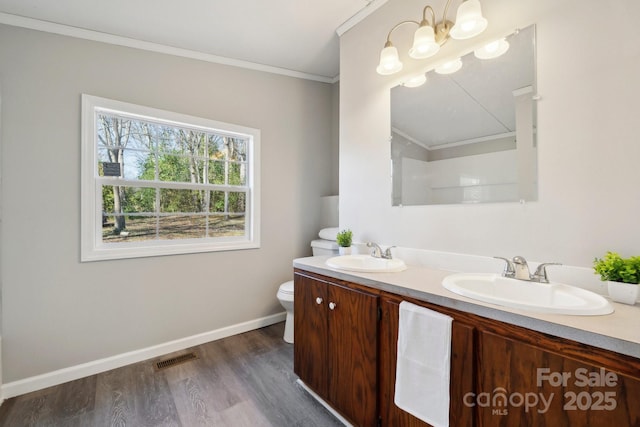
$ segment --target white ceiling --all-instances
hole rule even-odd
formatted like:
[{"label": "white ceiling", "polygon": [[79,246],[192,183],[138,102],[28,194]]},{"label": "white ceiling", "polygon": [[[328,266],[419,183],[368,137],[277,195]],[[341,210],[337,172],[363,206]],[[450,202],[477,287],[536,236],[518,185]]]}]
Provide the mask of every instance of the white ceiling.
[{"label": "white ceiling", "polygon": [[0,0],[1,22],[38,28],[32,21],[19,20],[26,18],[137,40],[287,70],[333,80],[339,73],[339,41],[335,30],[357,14],[367,14],[379,0],[326,0],[317,1],[303,0],[140,0],[110,0],[106,1],[88,0]]}]

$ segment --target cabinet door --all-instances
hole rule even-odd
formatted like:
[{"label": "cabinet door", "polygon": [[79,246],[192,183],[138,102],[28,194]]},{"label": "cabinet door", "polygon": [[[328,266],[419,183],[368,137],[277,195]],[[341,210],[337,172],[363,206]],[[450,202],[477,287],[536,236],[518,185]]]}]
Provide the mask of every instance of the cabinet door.
[{"label": "cabinet door", "polygon": [[328,312],[327,303],[327,283],[304,276],[296,274],[294,278],[294,371],[304,383],[325,399],[327,398],[327,389],[329,369],[327,363],[327,316]]},{"label": "cabinet door", "polygon": [[377,319],[378,297],[367,293],[331,284],[328,289],[329,311],[329,402],[357,426],[377,426]]},{"label": "cabinet door", "polygon": [[[380,326],[380,369],[379,373],[380,383],[380,413],[382,420],[382,425],[389,426],[416,427],[430,426],[428,424],[399,408],[394,403],[396,373],[397,350],[399,315],[399,302],[386,299],[382,299],[380,303],[382,308],[382,320]],[[459,322],[454,320],[452,327],[452,340],[450,386],[450,426],[461,427],[470,427],[474,425],[474,412],[472,407],[464,403],[464,396],[474,390],[475,371],[474,366],[474,327]],[[420,305],[418,301],[411,302]]]},{"label": "cabinet door", "polygon": [[[579,355],[569,357],[547,349],[544,341],[540,341],[540,345],[533,345],[490,332],[482,332],[480,339],[480,372],[478,384],[478,394],[475,398],[481,426],[564,427],[582,426],[597,427],[628,427],[640,425],[640,406],[637,401],[640,396],[640,371],[636,375],[622,374],[579,360]],[[589,346],[582,346],[582,354],[589,355]]]}]

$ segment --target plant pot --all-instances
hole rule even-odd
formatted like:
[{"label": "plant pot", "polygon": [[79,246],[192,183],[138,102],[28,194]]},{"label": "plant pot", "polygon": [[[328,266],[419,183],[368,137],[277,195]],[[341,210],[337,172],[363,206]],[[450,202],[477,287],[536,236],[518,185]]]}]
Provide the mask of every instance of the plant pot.
[{"label": "plant pot", "polygon": [[620,282],[607,281],[608,293],[612,300],[618,302],[633,305],[636,303],[640,290],[640,285],[636,284],[632,284]]},{"label": "plant pot", "polygon": [[352,249],[349,245],[349,247],[345,247],[339,246],[339,254],[342,255],[350,255],[352,251]]}]

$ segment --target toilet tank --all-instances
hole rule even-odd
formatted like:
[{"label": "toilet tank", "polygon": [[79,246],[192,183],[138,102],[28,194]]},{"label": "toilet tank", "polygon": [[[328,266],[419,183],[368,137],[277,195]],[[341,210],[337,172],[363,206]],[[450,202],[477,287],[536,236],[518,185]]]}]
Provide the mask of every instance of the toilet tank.
[{"label": "toilet tank", "polygon": [[313,256],[323,256],[323,255],[327,256],[338,255],[338,247],[337,242],[323,239],[312,240],[311,244]]}]

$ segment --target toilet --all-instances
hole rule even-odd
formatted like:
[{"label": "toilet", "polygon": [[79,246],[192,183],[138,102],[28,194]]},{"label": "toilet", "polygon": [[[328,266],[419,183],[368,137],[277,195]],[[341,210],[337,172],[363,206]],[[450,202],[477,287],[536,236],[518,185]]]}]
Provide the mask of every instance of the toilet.
[{"label": "toilet", "polygon": [[294,281],[289,281],[280,285],[277,295],[279,301],[286,311],[286,315],[284,337],[284,341],[288,343],[294,343],[294,326],[293,322],[294,300]]},{"label": "toilet", "polygon": [[[289,281],[280,285],[277,294],[278,300],[286,311],[285,329],[283,338],[286,343],[294,343],[294,281]],[[323,229],[319,234],[320,238],[312,241],[311,244],[313,256],[324,256],[322,255],[334,256],[338,255],[338,246],[335,240],[330,240],[322,237],[330,238],[337,234],[337,229]]]}]

